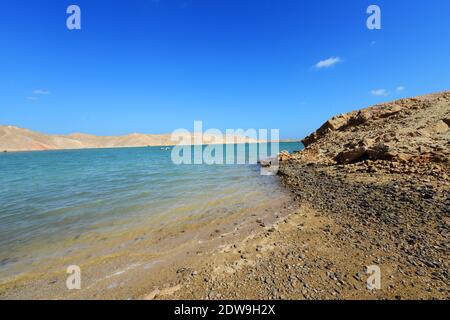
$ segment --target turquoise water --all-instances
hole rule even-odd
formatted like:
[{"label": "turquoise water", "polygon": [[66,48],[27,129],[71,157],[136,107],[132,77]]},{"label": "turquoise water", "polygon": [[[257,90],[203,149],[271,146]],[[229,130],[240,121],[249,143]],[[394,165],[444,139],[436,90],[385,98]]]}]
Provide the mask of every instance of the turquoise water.
[{"label": "turquoise water", "polygon": [[[278,196],[276,177],[261,176],[257,165],[174,165],[171,161],[171,150],[163,150],[159,147],[103,149],[10,153],[0,154],[0,276],[27,270],[27,266],[45,257],[54,257],[64,255],[67,249],[65,241],[73,241],[87,233],[105,234],[136,226],[167,223],[181,216],[225,214],[234,208],[255,206],[263,199]],[[300,143],[280,143],[280,150],[294,151],[303,148]]]}]

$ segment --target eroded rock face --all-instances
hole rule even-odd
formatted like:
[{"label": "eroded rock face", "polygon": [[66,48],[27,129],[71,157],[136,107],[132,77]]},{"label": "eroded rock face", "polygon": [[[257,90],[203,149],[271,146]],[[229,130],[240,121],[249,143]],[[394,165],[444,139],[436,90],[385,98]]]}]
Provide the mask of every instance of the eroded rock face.
[{"label": "eroded rock face", "polygon": [[306,147],[305,151],[295,155],[296,161],[317,162],[328,164],[348,164],[372,160],[394,161],[445,162],[450,162],[450,92],[439,93],[408,99],[403,99],[379,105],[337,116],[329,120],[316,131],[302,141]]}]

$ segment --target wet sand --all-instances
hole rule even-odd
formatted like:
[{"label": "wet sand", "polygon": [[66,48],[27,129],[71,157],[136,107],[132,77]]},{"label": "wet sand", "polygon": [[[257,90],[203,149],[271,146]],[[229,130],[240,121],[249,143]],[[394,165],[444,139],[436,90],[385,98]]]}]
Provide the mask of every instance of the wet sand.
[{"label": "wet sand", "polygon": [[[426,264],[416,259],[412,259],[398,243],[403,240],[391,233],[400,230],[387,224],[380,228],[380,221],[373,217],[369,219],[355,216],[356,204],[351,194],[358,198],[364,197],[373,208],[378,201],[362,194],[368,190],[360,182],[319,168],[303,167],[301,175],[291,171],[299,168],[287,166],[282,167],[283,180],[286,185],[286,197],[251,211],[246,210],[198,223],[198,216],[191,225],[183,221],[176,225],[151,232],[143,230],[128,237],[131,242],[123,248],[128,253],[106,256],[82,266],[82,289],[69,291],[65,286],[66,274],[60,270],[50,273],[37,274],[32,278],[26,279],[22,278],[2,286],[2,299],[196,299],[421,299],[449,299],[448,279],[438,265]],[[381,270],[381,288],[377,290],[368,290],[366,266],[378,265]],[[375,190],[379,180],[375,177],[369,184]],[[438,246],[439,238],[428,239]],[[331,190],[341,190],[330,197]],[[124,238],[120,237],[116,240],[123,245]],[[379,190],[390,190],[385,185]],[[400,183],[400,177],[395,177],[396,183]]]},{"label": "wet sand", "polygon": [[[85,242],[90,244],[89,251],[83,250],[81,254],[45,261],[40,261],[33,267],[34,271],[8,279],[0,285],[0,299],[141,299],[158,288],[173,287],[178,285],[178,279],[183,268],[205,260],[218,249],[241,240],[261,227],[262,223],[269,225],[279,217],[288,213],[284,208],[291,198],[287,195],[269,203],[262,201],[260,207],[236,209],[235,208],[228,213],[221,212],[210,216],[193,216],[181,218],[157,228],[140,227],[106,238],[97,238],[93,236],[86,236]],[[72,265],[74,261],[81,261],[82,290],[67,290],[66,285],[66,266]]]}]

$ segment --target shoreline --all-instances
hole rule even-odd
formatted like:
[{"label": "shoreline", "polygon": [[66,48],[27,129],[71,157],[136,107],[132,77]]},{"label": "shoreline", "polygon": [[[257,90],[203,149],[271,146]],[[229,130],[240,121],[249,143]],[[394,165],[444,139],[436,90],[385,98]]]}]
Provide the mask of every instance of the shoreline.
[{"label": "shoreline", "polygon": [[[189,254],[185,254],[186,247],[174,251],[172,256],[163,263],[156,258],[145,265],[146,271],[131,272],[144,265],[128,264],[118,269],[116,261],[110,274],[94,281],[84,290],[67,295],[57,294],[52,298],[77,299],[142,299],[146,300],[171,299],[228,299],[232,300],[251,299],[449,299],[449,291],[446,262],[442,257],[432,259],[425,255],[422,260],[411,259],[407,246],[412,235],[418,235],[423,242],[426,234],[426,250],[436,251],[435,247],[446,248],[445,238],[438,239],[436,234],[427,234],[420,226],[402,235],[404,226],[415,225],[408,215],[405,222],[392,221],[391,215],[380,216],[367,215],[367,208],[381,203],[386,206],[395,204],[395,198],[390,203],[387,196],[382,202],[376,197],[371,199],[370,195],[412,185],[415,181],[400,175],[393,176],[390,181],[379,182],[380,177],[371,173],[372,179],[363,185],[361,181],[361,173],[348,177],[354,166],[340,168],[306,164],[300,165],[293,155],[281,162],[280,177],[289,197],[279,210],[265,208],[266,217],[247,213],[247,227],[233,231],[233,226],[242,218],[228,217],[219,223],[222,232],[217,234],[217,239],[208,246],[203,243],[191,243]],[[380,265],[382,273],[382,289],[372,291],[367,289],[365,266]],[[39,298],[48,297],[55,280],[50,280],[50,291],[42,290],[39,283],[33,284],[34,294],[26,297]],[[65,275],[52,276],[62,286]],[[209,227],[210,236],[214,237],[215,231]],[[412,209],[408,207],[401,211],[406,214]],[[91,288],[98,283],[102,284],[102,288]],[[329,197],[331,190],[335,191],[333,197]],[[131,287],[120,287],[126,283]],[[367,174],[363,172],[364,180]]]},{"label": "shoreline", "polygon": [[[100,136],[81,133],[75,133],[66,135],[48,134],[33,131],[13,126],[0,125],[0,153],[11,153],[41,151],[79,150],[100,149],[131,148],[164,147],[210,145],[249,144],[253,144],[293,142],[298,141],[290,139],[272,140],[266,140],[255,138],[237,133],[227,134],[209,134],[206,132],[187,132],[180,134],[142,134],[136,133],[118,136]],[[220,143],[214,143],[217,141],[223,141]]]},{"label": "shoreline", "polygon": [[[166,147],[189,146],[208,146],[209,144],[170,144],[166,145],[153,145],[131,146],[125,146],[103,147],[93,147],[73,148],[53,149],[31,150],[0,150],[0,154],[14,154],[19,153],[38,152],[71,151],[94,150],[104,150],[117,149],[140,148],[151,148]],[[237,143],[233,142],[227,143],[223,143],[222,145],[226,145],[233,144],[237,145],[246,144],[254,144],[277,143],[300,143],[300,140],[281,140],[279,141],[269,141],[247,142],[241,142]],[[219,145],[221,144],[211,144],[214,145]]]},{"label": "shoreline", "polygon": [[[288,214],[282,207],[290,199],[287,195],[282,199],[272,202],[263,201],[257,208],[233,211],[223,215],[212,216],[206,219],[199,217],[182,218],[167,225],[159,227],[151,232],[146,226],[138,230],[133,230],[122,236],[114,236],[115,248],[124,247],[121,251],[86,259],[81,257],[90,253],[84,253],[79,258],[86,261],[80,265],[82,272],[82,290],[68,291],[65,286],[67,275],[64,267],[73,264],[74,258],[58,260],[53,263],[53,267],[49,268],[45,261],[39,263],[36,270],[31,273],[22,274],[3,282],[0,286],[0,299],[139,299],[154,287],[164,287],[171,283],[176,283],[180,275],[179,271],[211,254],[216,250],[233,242],[242,240],[246,234],[254,232],[255,228],[261,228],[261,221],[270,225],[276,217],[272,213],[276,211],[278,216]],[[95,240],[96,247],[102,246],[102,241]]]},{"label": "shoreline", "polygon": [[[313,299],[389,299],[393,300],[438,299],[449,299],[448,254],[445,250],[447,243],[445,237],[433,231],[433,226],[419,225],[405,233],[403,227],[414,223],[416,217],[412,214],[393,225],[389,215],[383,223],[384,217],[366,216],[366,208],[381,202],[366,196],[373,192],[383,192],[384,187],[373,183],[376,178],[364,186],[334,172],[328,172],[321,166],[299,166],[288,161],[282,164],[281,174],[284,186],[293,192],[294,203],[287,216],[281,218],[272,225],[248,237],[244,240],[217,251],[205,261],[199,262],[192,267],[196,275],[186,275],[183,284],[177,283],[176,291],[159,289],[141,298],[154,299],[228,299],[232,300],[249,299]],[[367,285],[368,275],[365,267],[379,265],[381,272],[381,290],[368,290]],[[394,180],[396,184],[405,186],[409,181],[396,176]],[[354,200],[360,198],[368,205],[359,206]],[[333,197],[329,197],[331,190],[343,190]],[[420,249],[413,247],[417,244],[416,238],[422,240]],[[406,208],[401,211],[407,215],[411,208]],[[386,207],[393,204],[383,200]],[[297,170],[304,170],[300,176]],[[437,217],[434,223],[440,223]],[[412,255],[416,249],[416,257]]]}]

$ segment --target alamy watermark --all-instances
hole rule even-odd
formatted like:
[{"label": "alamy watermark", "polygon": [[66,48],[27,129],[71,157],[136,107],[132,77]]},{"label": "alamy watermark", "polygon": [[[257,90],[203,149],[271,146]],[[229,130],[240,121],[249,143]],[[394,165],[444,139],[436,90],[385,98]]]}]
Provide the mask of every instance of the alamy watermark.
[{"label": "alamy watermark", "polygon": [[171,138],[175,145],[171,152],[171,159],[174,164],[179,165],[197,165],[201,164],[212,165],[231,165],[254,164],[263,163],[261,173],[265,175],[275,174],[278,169],[278,158],[280,150],[279,143],[280,138],[279,129],[226,129],[224,133],[218,129],[209,129],[203,132],[203,125],[202,121],[195,121],[193,133],[186,129],[177,129],[172,133]]},{"label": "alamy watermark", "polygon": [[66,286],[68,290],[80,290],[81,288],[81,268],[77,265],[72,265],[68,267],[66,271],[69,275],[66,280]]},{"label": "alamy watermark", "polygon": [[[175,145],[171,152],[171,161],[177,165],[196,165],[200,164],[213,165],[226,165],[261,164],[261,175],[272,175],[277,173],[279,167],[280,139],[279,129],[227,129],[224,133],[218,129],[209,129],[203,132],[203,123],[199,121],[194,121],[194,132],[184,129],[178,129],[173,132],[171,138]],[[66,11],[67,15],[66,26],[68,30],[81,30],[82,25],[81,8],[77,5],[69,5]],[[366,21],[366,25],[369,30],[382,30],[381,9],[378,5],[370,5],[365,12],[369,15]],[[366,266],[366,272],[369,276],[366,282],[367,290],[381,290],[381,271],[379,265]],[[68,275],[66,282],[67,290],[81,290],[81,270],[79,266],[73,265],[68,267],[66,271]]]},{"label": "alamy watermark", "polygon": [[366,283],[368,291],[369,290],[381,290],[381,270],[379,266],[376,265],[366,266],[366,273],[370,275],[369,276]]},{"label": "alamy watermark", "polygon": [[71,5],[67,8],[66,13],[69,15],[66,21],[66,25],[69,30],[81,30],[81,10],[79,6],[77,5]]},{"label": "alamy watermark", "polygon": [[[77,5],[73,4],[67,7],[66,13],[69,15],[66,21],[66,25],[69,30],[81,30],[81,8]],[[376,5],[371,5],[367,8],[366,13],[370,15],[366,21],[367,28],[370,30],[381,30],[381,10],[380,6]]]},{"label": "alamy watermark", "polygon": [[377,5],[370,5],[367,9],[366,13],[370,15],[367,20],[366,23],[368,29],[371,30],[380,30],[381,28],[381,8]]}]

